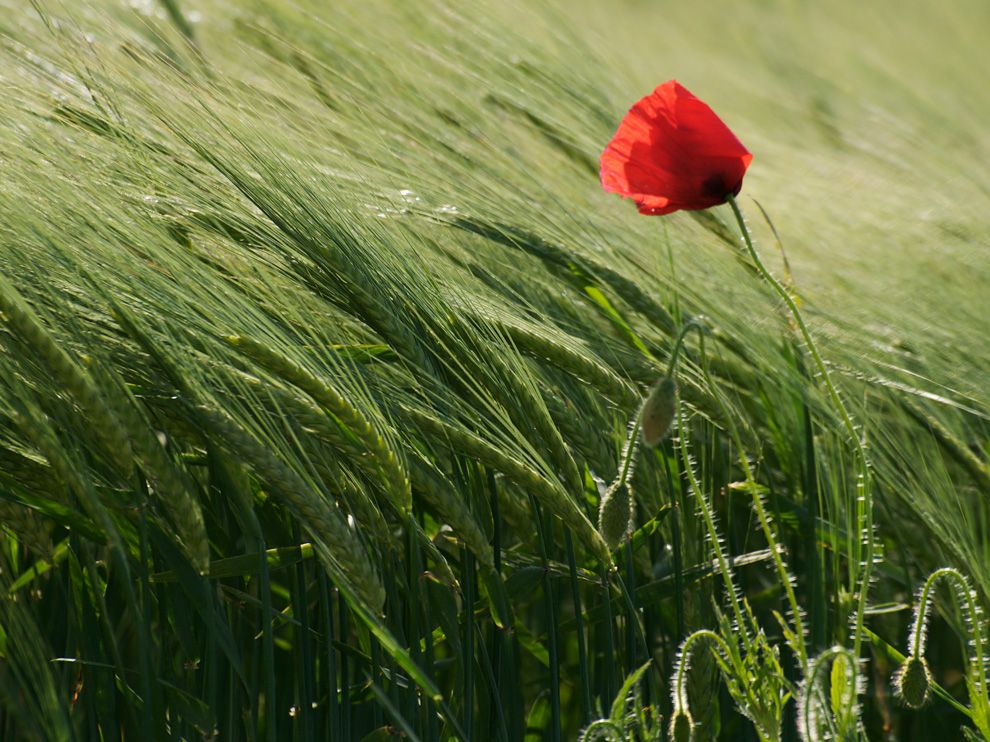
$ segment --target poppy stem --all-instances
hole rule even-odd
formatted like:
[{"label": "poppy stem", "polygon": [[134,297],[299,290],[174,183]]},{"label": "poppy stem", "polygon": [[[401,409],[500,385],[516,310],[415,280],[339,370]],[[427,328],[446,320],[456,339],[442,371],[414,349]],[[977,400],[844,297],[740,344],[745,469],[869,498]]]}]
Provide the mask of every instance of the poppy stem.
[{"label": "poppy stem", "polygon": [[[616,480],[621,485],[625,484],[630,475],[633,460],[637,452],[637,445],[641,436],[642,423],[647,401],[643,400],[640,404],[631,426],[631,431],[626,446],[623,451],[622,462],[619,474]],[[683,324],[676,339],[669,359],[666,377],[673,378],[675,373],[678,359],[685,338],[690,330],[696,329],[702,334],[705,329],[700,318],[691,318]]]},{"label": "poppy stem", "polygon": [[682,346],[686,336],[691,329],[697,329],[700,333],[704,333],[704,326],[698,318],[692,318],[684,323],[675,341],[670,357],[666,376],[672,378],[675,372],[677,363]]},{"label": "poppy stem", "polygon": [[856,485],[856,517],[862,533],[865,552],[860,563],[862,571],[860,577],[854,629],[854,656],[860,657],[867,596],[875,554],[872,493],[869,459],[864,444],[848,411],[832,381],[827,367],[792,295],[767,269],[754,245],[742,213],[734,196],[730,194],[727,199],[741,231],[746,248],[755,266],[762,277],[784,301],[801,334],[805,345],[825,386],[830,399],[841,419],[846,432],[854,443],[858,473]]}]

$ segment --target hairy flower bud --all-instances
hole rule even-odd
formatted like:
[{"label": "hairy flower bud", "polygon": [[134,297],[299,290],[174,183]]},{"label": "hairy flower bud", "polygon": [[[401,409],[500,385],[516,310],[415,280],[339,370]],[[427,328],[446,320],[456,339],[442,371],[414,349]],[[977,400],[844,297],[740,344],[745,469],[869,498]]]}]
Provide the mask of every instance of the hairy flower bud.
[{"label": "hairy flower bud", "polygon": [[645,445],[652,448],[658,445],[668,433],[672,425],[676,413],[677,393],[677,384],[673,378],[664,376],[653,388],[644,403],[641,418],[642,440]]},{"label": "hairy flower bud", "polygon": [[895,678],[895,684],[897,692],[907,706],[914,709],[922,707],[927,701],[930,693],[932,682],[931,674],[927,663],[923,657],[910,656],[903,663]]},{"label": "hairy flower bud", "polygon": [[677,709],[671,719],[669,735],[673,742],[692,742],[694,735],[694,723],[692,717],[687,709]]},{"label": "hairy flower bud", "polygon": [[601,501],[599,513],[599,532],[611,551],[614,550],[626,537],[631,529],[633,517],[633,503],[629,484],[620,479],[613,483],[609,488]]}]

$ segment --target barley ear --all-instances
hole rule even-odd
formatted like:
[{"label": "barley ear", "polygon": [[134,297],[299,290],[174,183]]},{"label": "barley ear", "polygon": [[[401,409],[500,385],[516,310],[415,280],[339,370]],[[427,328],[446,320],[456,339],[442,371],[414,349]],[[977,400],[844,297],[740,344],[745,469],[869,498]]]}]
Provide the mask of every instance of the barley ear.
[{"label": "barley ear", "polygon": [[[359,440],[364,449],[381,473],[388,492],[397,508],[404,513],[409,513],[411,506],[411,495],[409,478],[400,458],[372,422],[357,405],[349,400],[326,380],[317,376],[282,354],[249,337],[233,335],[225,338],[227,342],[270,372],[301,389],[332,415]],[[360,461],[364,458],[360,456],[356,459]]]},{"label": "barley ear", "polygon": [[36,556],[50,561],[53,548],[51,536],[52,522],[38,512],[19,503],[0,497],[0,527],[6,527],[26,549]]},{"label": "barley ear", "polygon": [[102,453],[116,466],[120,474],[129,478],[135,469],[130,443],[108,406],[104,397],[88,373],[53,337],[33,310],[9,281],[0,276],[0,322],[8,326],[12,332],[31,348],[46,365],[54,378],[75,400],[91,424],[95,439],[101,444]]},{"label": "barley ear", "polygon": [[302,476],[265,446],[261,444],[224,411],[199,403],[194,410],[201,423],[215,438],[217,443],[242,460],[277,498],[284,502],[309,535],[324,566],[334,580],[345,582],[347,587],[379,616],[385,601],[385,590],[379,575],[356,533],[351,529],[334,502],[304,480]]},{"label": "barley ear", "polygon": [[90,362],[89,370],[111,394],[106,397],[110,409],[126,434],[146,477],[151,480],[157,498],[173,523],[181,546],[198,573],[204,575],[208,574],[210,563],[210,546],[195,481],[172,457],[144,414],[142,405],[112,371]]},{"label": "barley ear", "polygon": [[486,466],[501,473],[534,496],[569,527],[591,552],[605,564],[610,565],[612,561],[610,551],[598,532],[573,498],[569,496],[557,480],[544,477],[529,465],[505,454],[502,450],[459,426],[442,421],[432,413],[401,405],[398,410],[409,422],[416,425],[424,435],[446,447],[477,459]]}]

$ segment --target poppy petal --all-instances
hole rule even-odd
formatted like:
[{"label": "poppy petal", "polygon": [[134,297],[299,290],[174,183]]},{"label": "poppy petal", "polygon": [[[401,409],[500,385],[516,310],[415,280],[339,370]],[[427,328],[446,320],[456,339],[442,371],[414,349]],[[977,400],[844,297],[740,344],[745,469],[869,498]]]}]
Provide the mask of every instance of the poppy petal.
[{"label": "poppy petal", "polygon": [[690,210],[705,209],[725,202],[728,196],[738,193],[752,156],[733,133],[707,105],[675,81],[671,80],[657,87],[655,91],[632,106],[602,154],[600,175],[603,188],[633,200],[643,214],[664,214],[683,209]]}]

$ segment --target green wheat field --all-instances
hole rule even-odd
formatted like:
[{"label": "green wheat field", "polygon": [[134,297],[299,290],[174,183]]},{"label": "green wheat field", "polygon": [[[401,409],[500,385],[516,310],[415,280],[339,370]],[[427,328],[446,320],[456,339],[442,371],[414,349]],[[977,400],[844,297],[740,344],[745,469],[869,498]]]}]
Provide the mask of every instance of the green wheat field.
[{"label": "green wheat field", "polygon": [[[984,61],[990,6],[985,0],[740,0],[736,3],[512,0],[0,0],[0,737],[4,740],[367,740],[600,740],[990,740],[986,605],[990,605],[990,97]],[[598,157],[632,102],[674,77],[711,105],[755,156],[738,202],[773,284],[746,246],[730,206],[649,218],[599,186]],[[638,444],[637,415],[653,388],[674,415],[668,436],[654,449]],[[683,332],[672,384],[661,385]]]}]

